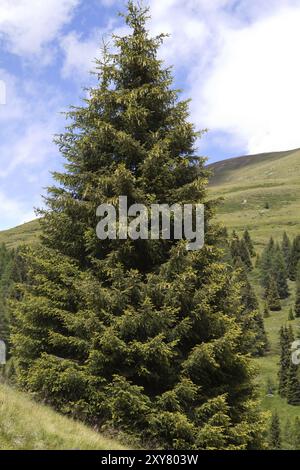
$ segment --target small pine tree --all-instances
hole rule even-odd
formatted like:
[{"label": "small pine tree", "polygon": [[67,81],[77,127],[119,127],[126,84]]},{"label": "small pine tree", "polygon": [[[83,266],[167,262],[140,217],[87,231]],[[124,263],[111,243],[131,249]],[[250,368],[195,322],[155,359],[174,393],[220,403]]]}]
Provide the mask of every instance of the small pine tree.
[{"label": "small pine tree", "polygon": [[245,351],[249,352],[254,356],[260,356],[265,353],[269,346],[262,316],[259,310],[259,304],[254,291],[249,281],[245,267],[240,258],[237,260],[236,267],[238,270],[238,278],[241,288],[241,299],[243,307],[241,311],[240,318],[243,334],[243,343]]},{"label": "small pine tree", "polygon": [[292,444],[292,449],[295,450],[300,450],[300,418],[297,416],[295,419],[293,428],[292,426],[291,428],[292,432],[288,432],[286,438],[288,442]]},{"label": "small pine tree", "polygon": [[297,236],[293,241],[290,257],[289,264],[289,276],[292,281],[295,281],[297,277],[297,267],[300,260],[300,236]]},{"label": "small pine tree", "polygon": [[270,316],[270,312],[269,307],[267,301],[264,306],[264,318],[269,318]]},{"label": "small pine tree", "polygon": [[294,426],[291,422],[290,418],[287,418],[286,423],[284,429],[283,435],[285,443],[285,447],[289,450],[294,450],[295,448],[295,429],[296,425],[294,423]]},{"label": "small pine tree", "polygon": [[276,244],[275,248],[272,263],[272,268],[270,274],[275,278],[280,299],[286,299],[289,295],[288,283],[287,282],[288,276],[285,262],[280,246]]},{"label": "small pine tree", "polygon": [[244,231],[243,238],[244,242],[245,242],[249,252],[250,256],[253,257],[255,256],[255,252],[253,243],[250,235],[248,230],[247,229]]},{"label": "small pine tree", "polygon": [[272,270],[274,256],[275,244],[273,238],[270,238],[268,244],[263,251],[261,255],[259,264],[261,285],[265,288],[268,286],[270,274],[271,274]]},{"label": "small pine tree", "polygon": [[275,450],[280,450],[282,446],[281,437],[281,433],[280,420],[278,415],[275,411],[272,416],[271,421],[269,435],[269,445],[270,449]]},{"label": "small pine tree", "polygon": [[235,231],[231,242],[231,256],[234,264],[236,264],[241,260],[244,265],[248,270],[252,270],[252,264],[250,254],[246,244],[244,240],[239,240],[239,239]]},{"label": "small pine tree", "polygon": [[281,309],[281,304],[279,295],[276,282],[274,278],[270,277],[268,286],[265,293],[268,304],[269,309],[272,311],[280,311]]},{"label": "small pine tree", "polygon": [[290,266],[291,248],[291,242],[286,232],[284,232],[282,240],[281,247],[284,258],[287,271],[288,272],[289,272]]},{"label": "small pine tree", "polygon": [[291,352],[290,348],[294,338],[292,328],[281,327],[280,332],[280,364],[278,376],[279,378],[279,385],[278,389],[280,397],[286,397],[287,393],[288,385],[288,376],[291,359]]},{"label": "small pine tree", "polygon": [[[294,313],[292,308],[290,308],[288,318],[289,321],[293,321],[295,317],[294,318]],[[300,308],[300,304],[299,302],[299,306]],[[300,302],[300,299],[299,300]]]},{"label": "small pine tree", "polygon": [[300,317],[300,286],[298,286],[296,292],[295,304],[294,307],[295,317],[298,318]]},{"label": "small pine tree", "polygon": [[288,404],[297,406],[300,405],[300,385],[298,377],[298,368],[297,366],[290,362],[290,366],[288,371],[287,380],[287,390],[286,395]]},{"label": "small pine tree", "polygon": [[251,258],[248,248],[244,240],[240,240],[240,244],[239,251],[242,261],[248,270],[250,270],[252,269],[252,265]]}]

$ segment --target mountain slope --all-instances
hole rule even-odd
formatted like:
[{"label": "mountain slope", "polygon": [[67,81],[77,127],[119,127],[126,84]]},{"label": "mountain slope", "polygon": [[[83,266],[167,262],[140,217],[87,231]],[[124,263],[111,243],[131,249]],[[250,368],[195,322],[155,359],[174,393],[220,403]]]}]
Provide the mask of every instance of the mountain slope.
[{"label": "mountain slope", "polygon": [[28,396],[16,391],[8,386],[0,384],[0,450],[70,450],[74,449],[83,450],[111,450],[126,449],[122,445],[113,440],[105,438],[84,425],[62,416],[45,406],[36,403],[29,399]]},{"label": "mountain slope", "polygon": [[245,228],[251,229],[259,243],[265,243],[270,236],[280,237],[285,229],[291,236],[300,233],[300,149],[286,152],[280,152],[235,158],[211,164],[207,167],[214,172],[210,182],[210,195],[214,197],[223,197],[224,201],[219,208],[218,217],[229,229],[243,230]]},{"label": "mountain slope", "polygon": [[40,234],[40,229],[38,220],[33,220],[33,221],[5,231],[0,231],[0,244],[5,243],[8,248],[15,248],[20,245],[25,244],[33,244],[38,242],[39,232]]}]

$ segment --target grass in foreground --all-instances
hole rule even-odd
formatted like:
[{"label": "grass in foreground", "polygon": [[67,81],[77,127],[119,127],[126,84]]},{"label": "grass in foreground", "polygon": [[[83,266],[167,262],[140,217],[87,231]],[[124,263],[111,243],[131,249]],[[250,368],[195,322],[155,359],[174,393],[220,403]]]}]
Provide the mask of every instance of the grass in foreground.
[{"label": "grass in foreground", "polygon": [[126,449],[122,445],[115,441],[102,436],[86,426],[71,419],[62,416],[46,406],[38,404],[31,400],[28,396],[0,383],[0,450],[96,450],[117,450]]}]

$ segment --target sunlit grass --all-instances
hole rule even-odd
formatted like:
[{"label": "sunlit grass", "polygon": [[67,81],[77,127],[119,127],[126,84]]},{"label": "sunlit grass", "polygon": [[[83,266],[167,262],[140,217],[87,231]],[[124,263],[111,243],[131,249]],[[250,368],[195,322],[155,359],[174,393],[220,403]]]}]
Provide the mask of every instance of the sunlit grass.
[{"label": "sunlit grass", "polygon": [[0,450],[71,450],[75,449],[82,450],[116,450],[126,448],[114,440],[106,438],[84,425],[71,419],[62,416],[48,407],[34,402],[28,396],[2,384],[0,386]]}]

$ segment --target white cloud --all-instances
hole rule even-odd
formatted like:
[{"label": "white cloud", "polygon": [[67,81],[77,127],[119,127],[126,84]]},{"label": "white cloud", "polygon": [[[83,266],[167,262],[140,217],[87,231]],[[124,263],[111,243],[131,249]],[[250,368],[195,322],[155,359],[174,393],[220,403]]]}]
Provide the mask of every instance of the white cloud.
[{"label": "white cloud", "polygon": [[49,122],[42,122],[36,121],[30,124],[26,123],[23,131],[19,134],[13,132],[11,136],[10,142],[6,139],[5,143],[0,145],[0,153],[2,156],[2,163],[0,171],[0,178],[4,178],[21,168],[23,173],[25,166],[35,166],[35,170],[54,154],[56,154],[57,151],[53,143],[53,135],[57,129],[57,122],[49,120]]},{"label": "white cloud", "polygon": [[280,9],[272,15],[241,29],[223,31],[222,44],[203,82],[196,68],[191,76],[193,104],[193,118],[216,131],[226,132],[244,141],[250,153],[278,150],[300,147],[300,139],[298,119],[300,104],[300,64],[298,60],[298,45],[300,41],[300,7]]},{"label": "white cloud", "polygon": [[4,222],[3,228],[7,228],[11,226],[11,224],[22,224],[29,221],[34,219],[36,216],[33,210],[29,212],[24,202],[18,199],[14,199],[8,196],[0,190],[0,204],[1,222],[1,226]]},{"label": "white cloud", "polygon": [[23,56],[45,53],[44,47],[53,40],[55,39],[63,26],[70,21],[74,9],[78,4],[80,0],[0,0],[0,37],[4,41],[10,52]]},{"label": "white cloud", "polygon": [[71,78],[74,80],[83,79],[87,79],[89,72],[95,70],[95,59],[99,59],[101,54],[101,50],[103,43],[109,43],[110,47],[113,47],[113,41],[111,41],[111,34],[122,36],[129,32],[127,26],[118,26],[115,18],[111,18],[105,28],[101,29],[96,29],[91,32],[88,37],[82,39],[81,35],[74,31],[73,31],[61,38],[60,45],[64,54],[64,61],[62,71],[62,76],[65,78]]},{"label": "white cloud", "polygon": [[93,60],[99,56],[101,40],[101,33],[96,31],[86,39],[82,40],[79,34],[74,31],[63,37],[60,44],[65,56],[65,58],[62,70],[62,74],[64,78],[77,77],[81,78],[86,76],[89,71],[94,67]]},{"label": "white cloud", "polygon": [[[215,133],[211,141],[212,145],[227,139],[224,146],[245,148],[251,153],[300,147],[300,136],[298,128],[298,110],[300,106],[300,63],[298,59],[298,46],[300,42],[300,0],[239,0],[217,0],[210,2],[203,0],[187,0],[183,2],[179,0],[151,0],[152,24],[151,30],[155,33],[163,31],[170,33],[172,37],[166,41],[162,54],[168,63],[174,64],[176,72],[185,80],[185,93],[192,98],[192,118],[199,128],[208,127]],[[209,134],[207,140],[209,148]]]}]

